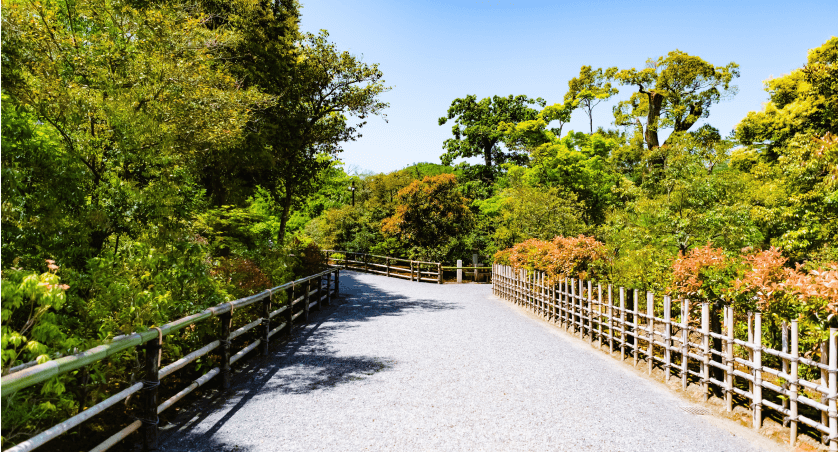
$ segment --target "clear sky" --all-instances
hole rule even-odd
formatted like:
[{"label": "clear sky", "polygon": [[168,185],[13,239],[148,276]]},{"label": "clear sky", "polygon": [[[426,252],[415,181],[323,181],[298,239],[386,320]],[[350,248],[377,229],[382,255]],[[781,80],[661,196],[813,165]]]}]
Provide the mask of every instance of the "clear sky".
[{"label": "clear sky", "polygon": [[[302,0],[301,29],[312,33],[325,28],[339,48],[361,57],[367,63],[378,63],[391,90],[381,97],[391,105],[386,111],[388,123],[378,117],[369,118],[358,141],[346,143],[340,156],[350,170],[388,172],[416,162],[439,162],[443,141],[451,136],[451,121],[441,127],[437,124],[455,98],[475,93],[479,98],[522,94],[545,99],[550,104],[562,101],[568,81],[577,75],[582,64],[596,67],[643,68],[646,60],[679,49],[721,67],[732,61],[740,64],[739,95],[714,106],[707,121],[726,135],[748,111],[760,109],[767,97],[761,81],[787,73],[805,63],[808,50],[838,34],[838,0],[764,1],[576,1],[356,0]],[[594,126],[613,127],[612,104],[629,96],[633,88],[623,85],[618,96],[594,109]],[[588,131],[587,116],[579,109],[564,130]]]}]

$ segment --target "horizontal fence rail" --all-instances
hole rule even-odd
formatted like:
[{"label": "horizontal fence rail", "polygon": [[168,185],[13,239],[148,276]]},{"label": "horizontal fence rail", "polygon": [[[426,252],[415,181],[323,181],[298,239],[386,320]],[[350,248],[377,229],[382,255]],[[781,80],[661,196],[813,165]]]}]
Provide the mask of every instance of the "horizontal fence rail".
[{"label": "horizontal fence rail", "polygon": [[[653,292],[642,296],[638,290],[620,288],[615,292],[612,287],[576,279],[549,280],[545,273],[495,264],[493,270],[493,293],[499,297],[529,309],[575,334],[623,361],[630,358],[636,367],[642,358],[650,375],[656,366],[664,371],[666,381],[678,377],[684,390],[691,384],[699,385],[707,401],[713,391],[723,396],[727,411],[732,411],[735,396],[752,410],[754,429],[761,428],[766,409],[776,412],[790,428],[790,444],[795,445],[800,423],[818,432],[831,451],[838,451],[838,411],[835,406],[838,395],[838,328],[829,328],[829,339],[821,343],[818,361],[802,356],[799,349],[799,329],[797,321],[783,322],[781,327],[782,347],[778,350],[766,347],[763,341],[763,320],[760,312],[739,313],[740,321],[736,322],[733,306],[724,306],[720,312],[711,312],[711,303],[692,303],[688,300],[674,300],[666,295],[656,302]],[[820,377],[815,382],[800,375],[805,368]]]},{"label": "horizontal fence rail", "polygon": [[[399,278],[407,279],[411,281],[443,283],[443,268],[440,262],[430,262],[406,259],[362,253],[331,250],[323,250],[326,254],[330,264],[353,270]],[[343,258],[334,258],[335,254],[343,255]]]},{"label": "horizontal fence rail", "polygon": [[[141,428],[143,450],[157,450],[158,415],[184,397],[216,376],[221,375],[221,388],[228,389],[231,383],[231,365],[258,347],[263,355],[267,355],[270,338],[284,329],[286,335],[291,333],[294,323],[307,323],[310,310],[318,310],[339,295],[339,268],[331,269],[266,290],[257,294],[208,308],[203,311],[145,331],[117,337],[107,343],[75,355],[65,356],[42,364],[18,366],[18,371],[2,376],[0,387],[4,397],[57,376],[88,365],[136,346],[145,352],[145,374],[142,381],[136,383],[72,417],[4,451],[9,452],[22,452],[34,450],[134,394],[141,392],[141,412],[135,421],[97,446],[91,451],[105,451]],[[160,369],[160,354],[163,338],[191,325],[214,317],[220,317],[220,330],[217,339]],[[216,349],[220,349],[220,365],[210,370],[163,403],[158,404],[158,389],[162,379]],[[231,332],[233,314],[240,309],[261,302],[261,318]],[[236,338],[259,326],[258,338],[233,355],[231,342]],[[272,304],[274,296],[283,292],[288,294],[286,303],[274,310]]]}]

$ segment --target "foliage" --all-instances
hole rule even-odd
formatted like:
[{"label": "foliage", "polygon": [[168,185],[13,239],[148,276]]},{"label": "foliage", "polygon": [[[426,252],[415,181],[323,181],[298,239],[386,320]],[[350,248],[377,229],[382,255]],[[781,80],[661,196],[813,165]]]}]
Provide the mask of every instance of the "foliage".
[{"label": "foliage", "polygon": [[618,89],[611,86],[611,82],[618,70],[616,67],[609,68],[604,71],[600,68],[594,69],[590,66],[582,66],[578,77],[571,79],[568,83],[569,89],[565,96],[565,102],[576,101],[589,118],[590,129],[590,133],[593,134],[593,120],[592,112],[593,108],[604,100],[611,98],[619,92]]},{"label": "foliage", "polygon": [[394,215],[382,221],[382,232],[386,235],[397,237],[410,246],[422,248],[429,248],[441,243],[445,243],[468,230],[473,220],[465,198],[457,190],[457,178],[449,173],[436,176],[427,176],[420,181],[415,181],[398,192],[396,196],[397,205]]},{"label": "foliage", "polygon": [[462,98],[454,99],[446,116],[439,118],[439,125],[445,124],[448,120],[455,119],[452,131],[454,138],[445,140],[443,147],[446,151],[441,157],[442,163],[449,166],[454,159],[478,156],[482,156],[487,170],[493,166],[509,161],[521,163],[527,158],[518,152],[504,152],[499,145],[503,143],[504,132],[498,129],[502,123],[509,124],[535,119],[538,112],[527,106],[534,104],[544,107],[545,103],[541,98],[532,100],[523,95],[503,97],[495,96],[477,101],[475,94]]},{"label": "foliage", "polygon": [[607,259],[605,245],[591,237],[580,235],[576,237],[567,237],[557,236],[551,241],[546,241],[531,239],[495,254],[495,262],[519,268],[544,271],[552,281],[567,278],[596,279],[602,276]]}]

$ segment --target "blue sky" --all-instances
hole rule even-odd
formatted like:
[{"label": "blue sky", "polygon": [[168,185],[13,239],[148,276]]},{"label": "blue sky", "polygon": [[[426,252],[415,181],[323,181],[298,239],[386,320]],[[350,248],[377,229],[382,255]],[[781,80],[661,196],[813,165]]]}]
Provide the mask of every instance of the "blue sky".
[{"label": "blue sky", "polygon": [[[726,135],[748,111],[760,109],[767,98],[761,81],[785,74],[805,63],[808,49],[819,46],[838,32],[838,0],[757,2],[741,1],[598,1],[574,2],[522,0],[508,1],[460,1],[302,0],[301,29],[312,33],[325,28],[339,48],[363,57],[363,62],[378,64],[391,91],[381,97],[391,105],[386,112],[389,123],[378,117],[369,118],[360,139],[345,144],[341,157],[349,170],[381,172],[396,170],[415,162],[439,162],[443,141],[451,136],[451,122],[440,127],[437,122],[455,98],[475,93],[479,98],[508,94],[542,97],[550,104],[561,101],[567,89],[567,81],[578,75],[580,66],[642,68],[646,60],[679,49],[721,67],[732,61],[740,64],[739,95],[714,106],[707,121]],[[623,86],[619,95],[594,109],[594,126],[612,127],[611,105],[629,96],[633,87]],[[580,109],[563,130],[588,131],[587,118]]]}]

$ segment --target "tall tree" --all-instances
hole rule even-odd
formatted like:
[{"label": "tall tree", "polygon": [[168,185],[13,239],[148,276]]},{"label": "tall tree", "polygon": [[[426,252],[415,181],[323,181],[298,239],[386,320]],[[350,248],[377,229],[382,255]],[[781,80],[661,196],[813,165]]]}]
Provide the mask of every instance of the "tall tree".
[{"label": "tall tree", "polygon": [[593,70],[591,66],[582,66],[580,70],[579,76],[572,79],[568,82],[569,89],[564,98],[565,102],[575,101],[585,112],[589,118],[590,130],[590,134],[593,135],[593,127],[592,112],[593,108],[603,101],[610,98],[619,92],[617,88],[612,87],[611,81],[618,70],[615,66],[604,70],[600,68]]},{"label": "tall tree", "polygon": [[731,83],[734,78],[739,76],[738,64],[732,62],[725,66],[714,66],[698,57],[676,50],[666,56],[647,60],[646,69],[638,70],[634,68],[620,71],[615,76],[623,85],[633,85],[639,87],[629,100],[620,102],[614,109],[615,121],[618,125],[636,125],[649,150],[662,146],[657,135],[660,129],[671,128],[675,132],[687,132],[699,119],[708,117],[711,106],[724,98],[735,95],[737,87]]},{"label": "tall tree", "polygon": [[448,120],[456,118],[452,129],[453,139],[447,139],[442,146],[446,151],[441,157],[442,163],[449,166],[454,159],[483,156],[486,169],[509,160],[520,161],[527,157],[513,151],[504,152],[500,146],[506,133],[498,128],[504,123],[513,125],[523,121],[536,119],[539,112],[528,105],[545,106],[543,98],[531,99],[524,95],[503,97],[495,96],[477,101],[476,95],[468,95],[464,98],[459,98],[454,100],[448,110],[447,116],[439,118],[439,125],[445,124]]}]

